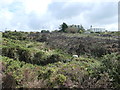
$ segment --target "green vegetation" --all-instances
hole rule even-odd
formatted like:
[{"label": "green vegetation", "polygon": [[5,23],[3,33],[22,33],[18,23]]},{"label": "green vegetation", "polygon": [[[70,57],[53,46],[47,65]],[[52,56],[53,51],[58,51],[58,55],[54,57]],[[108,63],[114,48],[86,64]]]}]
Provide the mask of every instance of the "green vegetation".
[{"label": "green vegetation", "polygon": [[63,22],[63,24],[61,24],[59,30],[60,28],[59,32],[70,33],[80,33],[80,34],[85,32],[85,30],[83,26],[81,25],[67,25],[67,24]]},{"label": "green vegetation", "polygon": [[63,22],[63,23],[64,24],[60,25],[60,32],[66,32],[66,30],[68,27],[68,25],[67,24]]},{"label": "green vegetation", "polygon": [[[103,39],[99,36],[102,39],[94,38],[96,37],[90,38],[92,36],[97,36],[94,34],[90,34],[90,37],[87,36],[87,39],[84,35],[77,33],[78,34],[62,33],[56,35],[56,33],[51,34],[47,33],[37,33],[15,32],[7,31],[3,33],[3,37],[1,41],[3,43],[0,46],[2,49],[2,54],[0,57],[0,62],[1,66],[0,66],[2,77],[3,82],[2,83],[3,88],[115,88],[120,88],[120,55],[118,50],[116,49],[118,44],[117,45],[116,40]],[[77,53],[80,57],[72,57],[72,55]],[[103,44],[105,47],[100,46]],[[86,41],[88,42],[90,43],[86,43]],[[92,44],[95,43],[97,44]]]}]

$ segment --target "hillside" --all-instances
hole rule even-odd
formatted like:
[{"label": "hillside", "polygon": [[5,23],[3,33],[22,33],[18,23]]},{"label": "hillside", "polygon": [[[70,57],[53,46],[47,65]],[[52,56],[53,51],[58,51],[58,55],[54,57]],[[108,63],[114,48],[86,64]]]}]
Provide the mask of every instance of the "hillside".
[{"label": "hillside", "polygon": [[[112,35],[109,37],[104,37],[97,34],[83,34],[85,35],[80,34],[60,33],[41,33],[15,32],[7,31],[3,33],[3,37],[1,41],[2,43],[0,46],[2,49],[2,54],[0,57],[0,63],[2,67],[0,67],[1,70],[0,75],[3,81],[2,84],[3,88],[120,88],[120,61],[119,46],[118,39],[117,35]],[[80,57],[73,57],[73,55],[77,55]]]}]

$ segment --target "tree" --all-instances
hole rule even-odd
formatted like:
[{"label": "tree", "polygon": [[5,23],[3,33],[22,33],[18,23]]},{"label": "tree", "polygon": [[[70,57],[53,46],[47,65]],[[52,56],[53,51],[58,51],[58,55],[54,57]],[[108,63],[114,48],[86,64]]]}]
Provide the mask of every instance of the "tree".
[{"label": "tree", "polygon": [[81,25],[79,28],[78,32],[81,33],[85,32],[85,30],[83,26]]},{"label": "tree", "polygon": [[41,33],[49,33],[49,30],[42,30]]},{"label": "tree", "polygon": [[60,27],[61,30],[59,31],[66,32],[66,30],[68,27],[68,25],[67,24],[63,22],[62,26],[61,24]]},{"label": "tree", "polygon": [[74,27],[68,27],[66,30],[67,33],[77,33],[78,32],[78,28]]},{"label": "tree", "polygon": [[80,29],[84,31],[85,30],[83,26],[81,25]]}]

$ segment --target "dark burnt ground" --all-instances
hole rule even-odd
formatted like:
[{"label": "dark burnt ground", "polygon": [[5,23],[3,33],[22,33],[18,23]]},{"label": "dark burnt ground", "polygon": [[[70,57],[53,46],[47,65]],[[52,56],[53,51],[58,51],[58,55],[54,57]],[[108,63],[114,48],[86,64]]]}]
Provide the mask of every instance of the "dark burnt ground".
[{"label": "dark burnt ground", "polygon": [[41,42],[46,42],[47,45],[51,48],[56,49],[60,49],[67,53],[72,54],[83,55],[92,56],[90,55],[94,56],[101,57],[101,56],[109,53],[109,54],[114,52],[118,52],[118,47],[119,47],[117,38],[116,40],[114,39],[103,39],[103,37],[99,38],[97,38],[89,36],[82,36],[84,37],[80,36],[81,37],[73,36],[72,37],[65,35],[67,34],[55,33],[44,33],[40,34],[36,34],[36,38],[35,35],[33,35],[35,40]]}]

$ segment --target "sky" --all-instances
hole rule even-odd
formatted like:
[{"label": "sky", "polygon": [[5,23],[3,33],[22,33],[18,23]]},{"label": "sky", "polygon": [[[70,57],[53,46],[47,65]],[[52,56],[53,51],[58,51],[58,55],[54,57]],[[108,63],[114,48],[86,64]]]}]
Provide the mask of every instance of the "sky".
[{"label": "sky", "polygon": [[118,0],[0,0],[0,30],[4,31],[5,30],[9,30],[28,31],[52,30],[58,30],[60,25],[64,22],[69,25],[73,25],[72,24],[76,25],[80,25],[82,24],[85,29],[89,29],[91,25],[94,27],[101,27],[106,29],[107,30],[118,30]]}]

